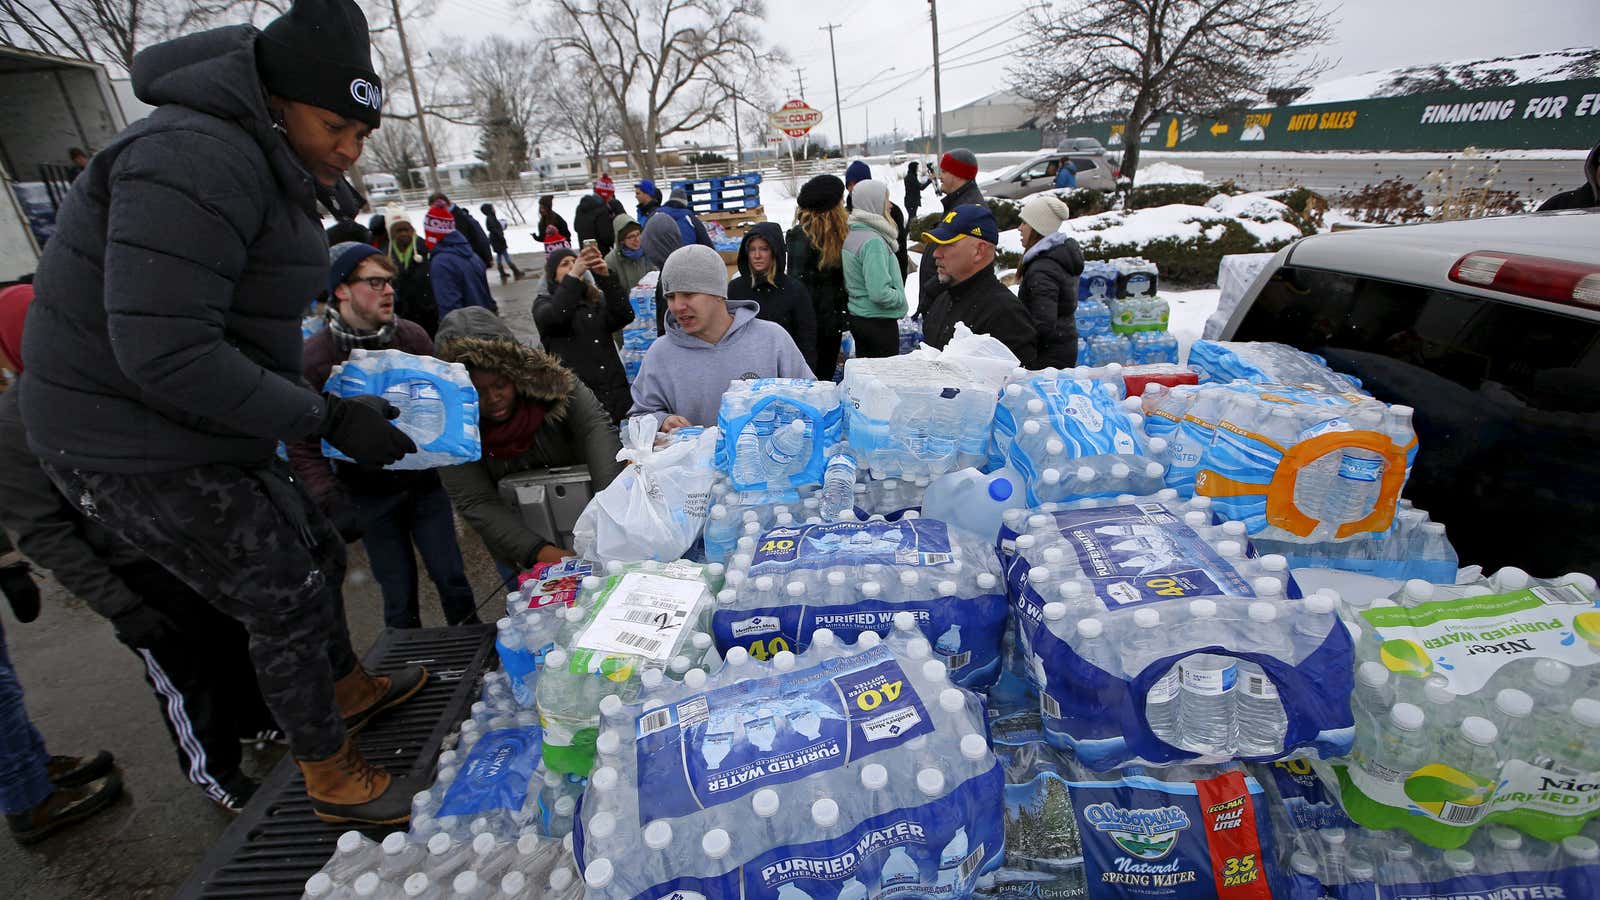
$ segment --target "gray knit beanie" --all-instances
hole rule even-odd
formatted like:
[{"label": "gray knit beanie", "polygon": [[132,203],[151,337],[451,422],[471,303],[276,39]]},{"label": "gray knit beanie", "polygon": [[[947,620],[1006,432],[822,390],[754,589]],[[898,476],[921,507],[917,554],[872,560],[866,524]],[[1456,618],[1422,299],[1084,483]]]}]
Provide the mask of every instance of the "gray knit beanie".
[{"label": "gray knit beanie", "polygon": [[728,295],[728,277],[726,265],[717,251],[701,244],[691,244],[673,251],[662,267],[661,280],[663,296],[675,293],[702,293],[724,298]]}]

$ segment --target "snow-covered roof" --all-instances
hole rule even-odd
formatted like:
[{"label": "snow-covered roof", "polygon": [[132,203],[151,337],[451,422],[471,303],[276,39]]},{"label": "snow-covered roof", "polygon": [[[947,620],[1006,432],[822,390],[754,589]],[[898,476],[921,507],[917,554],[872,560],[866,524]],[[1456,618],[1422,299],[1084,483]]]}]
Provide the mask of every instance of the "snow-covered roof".
[{"label": "snow-covered roof", "polygon": [[1467,59],[1385,69],[1333,79],[1316,85],[1306,94],[1293,100],[1296,105],[1337,102],[1405,95],[1430,91],[1492,87],[1580,78],[1600,77],[1600,48],[1569,48],[1548,52],[1515,56]]}]

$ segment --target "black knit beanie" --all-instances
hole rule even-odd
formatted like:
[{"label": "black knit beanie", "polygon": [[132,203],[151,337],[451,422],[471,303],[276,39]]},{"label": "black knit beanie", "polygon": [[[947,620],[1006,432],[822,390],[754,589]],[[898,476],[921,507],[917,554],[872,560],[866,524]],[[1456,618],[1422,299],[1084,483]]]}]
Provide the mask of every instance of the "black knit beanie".
[{"label": "black knit beanie", "polygon": [[545,263],[546,284],[548,289],[553,293],[557,283],[555,274],[561,261],[569,257],[575,257],[579,255],[569,247],[547,253]]},{"label": "black knit beanie", "polygon": [[846,190],[844,182],[834,175],[819,175],[809,180],[802,187],[797,199],[800,208],[816,212],[825,212],[839,205],[843,198]]},{"label": "black knit beanie", "polygon": [[377,128],[381,122],[382,84],[372,67],[367,19],[353,0],[295,0],[289,12],[268,24],[259,35],[256,46],[258,72],[270,94],[328,110]]}]

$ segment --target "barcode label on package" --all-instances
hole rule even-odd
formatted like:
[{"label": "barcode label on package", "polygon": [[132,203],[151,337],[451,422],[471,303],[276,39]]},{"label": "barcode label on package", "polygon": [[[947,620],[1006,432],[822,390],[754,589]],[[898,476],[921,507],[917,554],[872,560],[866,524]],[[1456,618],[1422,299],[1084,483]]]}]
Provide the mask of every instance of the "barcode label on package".
[{"label": "barcode label on package", "polygon": [[706,593],[704,582],[633,572],[625,575],[609,593],[593,620],[575,641],[575,648],[662,661],[670,659],[685,628],[690,624]]}]

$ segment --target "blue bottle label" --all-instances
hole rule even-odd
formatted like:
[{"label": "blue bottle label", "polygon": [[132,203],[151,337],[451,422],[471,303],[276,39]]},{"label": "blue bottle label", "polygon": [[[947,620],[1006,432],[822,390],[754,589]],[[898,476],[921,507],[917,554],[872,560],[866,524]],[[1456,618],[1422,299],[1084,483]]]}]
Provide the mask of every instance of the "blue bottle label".
[{"label": "blue bottle label", "polygon": [[541,730],[535,726],[489,731],[476,742],[449,788],[437,816],[474,816],[495,810],[517,810],[522,808],[541,753]]},{"label": "blue bottle label", "polygon": [[1215,595],[1255,596],[1248,582],[1186,523],[1159,503],[1148,503],[1055,512],[1056,527],[1091,584],[1097,597],[1111,610],[1137,605]]}]

